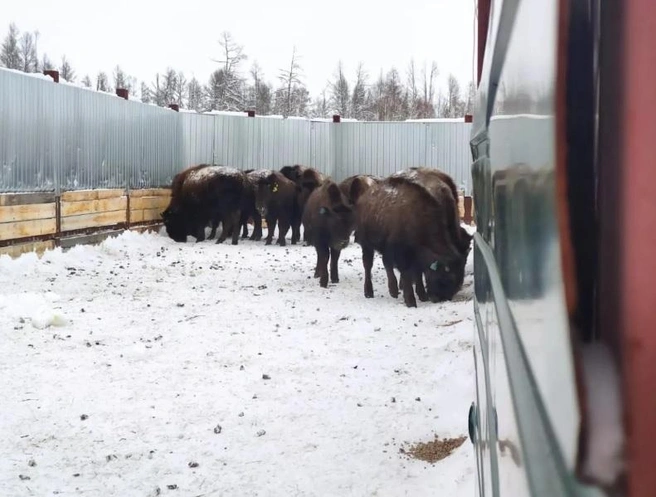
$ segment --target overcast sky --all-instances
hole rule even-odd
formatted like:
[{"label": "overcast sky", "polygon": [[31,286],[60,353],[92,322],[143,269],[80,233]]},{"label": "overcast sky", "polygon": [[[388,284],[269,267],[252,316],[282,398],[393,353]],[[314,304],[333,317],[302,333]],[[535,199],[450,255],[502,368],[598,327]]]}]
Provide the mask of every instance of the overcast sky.
[{"label": "overcast sky", "polygon": [[9,22],[14,21],[21,31],[40,30],[39,53],[46,52],[58,65],[61,54],[66,54],[80,78],[87,73],[93,78],[100,69],[110,73],[117,64],[137,79],[152,82],[156,72],[162,72],[170,66],[206,83],[216,64],[210,59],[219,57],[218,35],[226,29],[242,45],[249,59],[242,68],[245,75],[254,59],[264,69],[267,80],[274,81],[280,68],[288,64],[294,44],[301,57],[305,83],[314,97],[323,89],[341,58],[350,80],[359,61],[363,61],[371,79],[395,65],[403,74],[411,57],[419,64],[433,59],[438,63],[441,86],[450,72],[457,76],[463,89],[472,78],[472,65],[474,0],[405,0],[387,3],[383,0],[333,0],[329,2],[306,0],[246,0],[230,2],[211,0],[115,0],[99,2],[95,0],[5,0],[2,7],[0,33],[4,39]]}]

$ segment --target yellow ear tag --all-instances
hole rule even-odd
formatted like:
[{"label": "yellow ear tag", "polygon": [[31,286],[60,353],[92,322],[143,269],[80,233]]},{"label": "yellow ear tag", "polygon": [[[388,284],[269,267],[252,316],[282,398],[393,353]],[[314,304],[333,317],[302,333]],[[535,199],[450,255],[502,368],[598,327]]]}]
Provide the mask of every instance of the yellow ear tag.
[{"label": "yellow ear tag", "polygon": [[275,193],[277,192],[279,187],[278,183],[274,183],[272,186],[272,192]]}]

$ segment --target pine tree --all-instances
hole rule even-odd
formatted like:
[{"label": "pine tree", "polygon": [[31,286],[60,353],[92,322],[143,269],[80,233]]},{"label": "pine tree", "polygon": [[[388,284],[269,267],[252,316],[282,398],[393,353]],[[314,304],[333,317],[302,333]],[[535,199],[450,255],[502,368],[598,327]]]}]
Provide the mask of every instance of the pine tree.
[{"label": "pine tree", "polygon": [[187,89],[188,93],[188,103],[187,105],[189,109],[194,110],[201,113],[204,109],[204,94],[203,89],[201,85],[194,76],[189,82]]},{"label": "pine tree", "polygon": [[331,93],[330,102],[333,109],[336,113],[345,118],[351,117],[350,108],[350,94],[349,85],[343,71],[342,62],[340,61],[337,68],[334,81],[330,83],[330,91]]},{"label": "pine tree", "polygon": [[153,100],[151,91],[147,84],[143,81],[140,86],[140,98],[143,103],[151,103]]},{"label": "pine tree", "polygon": [[19,31],[15,23],[10,23],[9,27],[9,31],[3,42],[0,52],[0,64],[5,67],[11,69],[18,70],[22,69],[21,55],[19,45]]},{"label": "pine tree", "polygon": [[176,80],[176,84],[174,92],[174,102],[180,106],[180,108],[187,108],[188,83],[186,77],[182,71],[178,71]]},{"label": "pine tree", "polygon": [[367,107],[367,75],[361,62],[357,68],[355,86],[354,84],[351,100],[351,116],[358,120],[365,120],[370,116]]}]

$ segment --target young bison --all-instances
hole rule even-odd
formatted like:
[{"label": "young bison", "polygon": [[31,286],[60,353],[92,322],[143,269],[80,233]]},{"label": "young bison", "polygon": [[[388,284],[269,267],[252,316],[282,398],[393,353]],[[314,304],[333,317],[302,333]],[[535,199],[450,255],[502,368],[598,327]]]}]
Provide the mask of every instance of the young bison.
[{"label": "young bison", "polygon": [[[292,224],[292,243],[294,244],[300,240],[300,227],[305,205],[311,193],[322,184],[325,179],[324,175],[315,169],[299,165],[292,166],[284,166],[280,171],[285,177],[295,182],[297,186],[297,196],[296,209]],[[304,232],[303,241],[308,241]]]},{"label": "young bison", "polygon": [[285,237],[290,227],[296,213],[296,207],[297,195],[296,184],[277,171],[271,171],[266,174],[259,177],[255,188],[255,198],[256,208],[262,217],[266,220],[268,231],[266,239],[266,245],[270,245],[277,222],[278,223],[279,233],[277,243],[282,246],[286,245]]},{"label": "young bison", "polygon": [[314,246],[317,254],[315,277],[320,277],[320,286],[324,288],[328,286],[328,262],[330,259],[330,278],[332,283],[339,283],[338,268],[338,262],[341,252],[348,244],[355,220],[353,210],[347,198],[341,191],[337,184],[327,179],[322,185],[311,193],[306,202],[302,220],[305,235],[309,244]]},{"label": "young bison", "polygon": [[238,226],[241,198],[244,186],[244,175],[236,169],[220,166],[198,165],[177,174],[172,183],[172,197],[169,205],[162,214],[167,233],[175,242],[185,242],[188,235],[194,236],[198,242],[205,240],[205,227],[210,224],[214,225],[221,221],[224,228],[222,234],[217,243],[223,242],[229,233],[233,232],[232,243],[236,245],[238,241]]},{"label": "young bison", "polygon": [[403,294],[406,307],[417,307],[413,287],[414,275],[422,273],[426,276],[428,297],[433,302],[452,298],[462,285],[466,258],[462,256],[457,244],[457,230],[450,215],[453,199],[450,191],[437,198],[421,185],[402,177],[390,177],[369,188],[359,196],[356,207],[357,242],[361,245],[365,275],[365,297],[370,298],[374,296],[371,278],[371,271],[375,251],[381,252],[388,277],[388,289],[392,297],[398,297],[398,288],[394,268],[399,268],[403,281]]}]

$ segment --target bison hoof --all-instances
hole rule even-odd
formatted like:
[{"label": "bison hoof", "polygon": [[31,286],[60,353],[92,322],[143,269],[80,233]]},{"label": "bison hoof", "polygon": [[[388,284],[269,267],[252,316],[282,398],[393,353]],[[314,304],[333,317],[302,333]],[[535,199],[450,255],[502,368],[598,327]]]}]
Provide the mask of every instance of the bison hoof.
[{"label": "bison hoof", "polygon": [[230,243],[233,245],[238,245],[238,240],[234,240]]},{"label": "bison hoof", "polygon": [[331,283],[339,283],[339,278],[337,277],[331,277]]},{"label": "bison hoof", "polygon": [[425,295],[420,294],[418,297],[421,302],[426,302],[430,299]]},{"label": "bison hoof", "polygon": [[390,291],[389,293],[391,297],[395,299],[398,298],[399,292],[398,294],[398,290],[397,292]]},{"label": "bison hoof", "polygon": [[328,283],[327,278],[325,279],[322,278],[320,281],[320,287],[325,288],[329,287],[328,286]]},{"label": "bison hoof", "polygon": [[365,297],[368,298],[373,298],[374,296],[373,291],[369,292],[365,291]]},{"label": "bison hoof", "polygon": [[282,241],[277,242],[277,244],[281,246],[282,247],[286,246],[286,242],[284,240]]},{"label": "bison hoof", "polygon": [[405,303],[406,307],[412,308],[416,308],[417,306],[417,304],[415,300],[411,301],[407,301],[406,299]]},{"label": "bison hoof", "polygon": [[272,240],[268,240],[268,238],[265,242],[265,245],[270,245],[272,244]]}]

